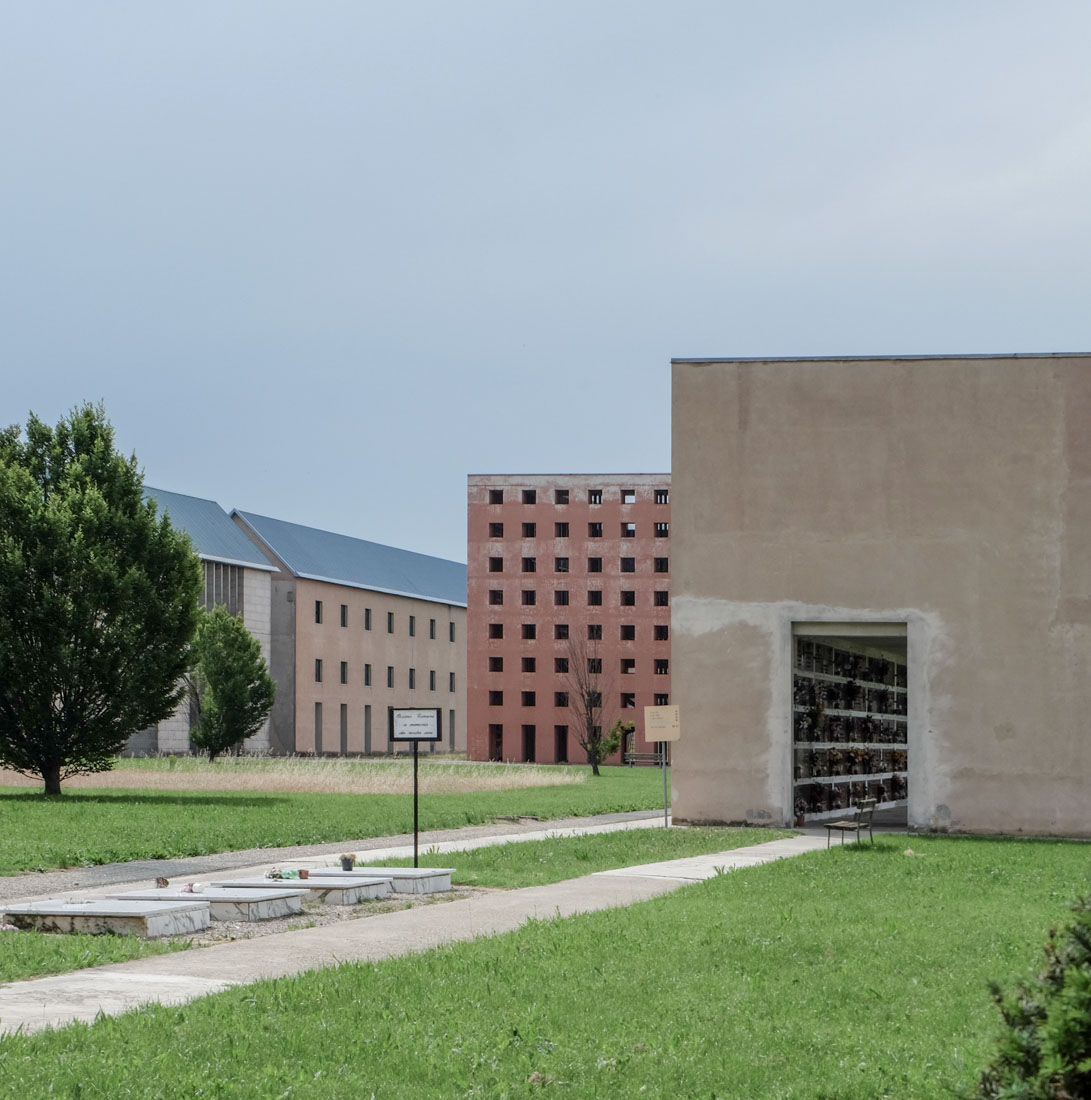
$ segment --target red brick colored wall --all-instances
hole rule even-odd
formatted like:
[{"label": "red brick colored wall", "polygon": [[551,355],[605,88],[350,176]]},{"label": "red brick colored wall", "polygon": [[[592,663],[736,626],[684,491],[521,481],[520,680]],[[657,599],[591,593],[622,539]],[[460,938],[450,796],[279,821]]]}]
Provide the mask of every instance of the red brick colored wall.
[{"label": "red brick colored wall", "polygon": [[[618,717],[636,722],[636,751],[651,751],[643,736],[643,707],[654,703],[656,694],[670,697],[670,606],[655,606],[654,592],[670,592],[670,536],[656,534],[656,524],[670,524],[670,503],[656,503],[656,491],[669,495],[669,474],[471,475],[468,488],[467,746],[470,759],[490,759],[489,725],[503,726],[501,759],[524,760],[523,726],[535,726],[534,759],[544,764],[557,761],[556,726],[568,725],[567,758],[572,764],[586,761],[577,739],[578,709],[555,706],[555,691],[572,690],[568,675],[554,671],[555,657],[570,657],[569,643],[554,638],[554,625],[566,622],[572,639],[585,646],[589,623],[603,627],[598,653],[603,663],[604,703],[601,717],[604,733]],[[503,639],[489,638],[489,624],[502,624]],[[621,709],[622,692],[634,695],[634,709]],[[602,572],[589,572],[588,558],[602,558]],[[601,591],[602,605],[589,605],[588,590]],[[635,571],[622,573],[621,558],[634,558]],[[621,605],[622,591],[635,592],[634,606]],[[635,660],[634,672],[621,674],[622,658]],[[622,524],[635,523],[635,537],[622,537]],[[568,606],[555,604],[556,591],[568,591]],[[489,692],[503,692],[503,705],[490,705]],[[622,625],[634,627],[635,640],[622,640]],[[503,593],[502,605],[489,604],[490,590]],[[490,490],[501,490],[504,503],[490,504]],[[503,658],[503,671],[490,671],[490,658]],[[523,624],[534,624],[535,638],[523,639]],[[557,490],[568,490],[568,504],[556,503]],[[591,523],[602,524],[601,538],[588,534]],[[602,504],[589,503],[591,490],[601,491]],[[655,572],[656,558],[667,560],[667,572]],[[654,671],[657,659],[668,661],[666,674]],[[523,692],[534,691],[534,706],[524,705]],[[667,639],[655,639],[655,626],[668,629]],[[567,573],[555,568],[559,557],[568,558]],[[490,524],[503,524],[503,535],[490,535]],[[523,671],[524,658],[534,658],[535,671]],[[624,489],[636,494],[632,504],[621,501]],[[523,603],[523,591],[535,593],[533,606]],[[568,536],[556,534],[557,523],[568,523]],[[522,501],[526,490],[535,492],[536,503]],[[490,559],[501,559],[501,571],[490,570]],[[534,571],[524,570],[524,559],[534,559]],[[536,525],[533,535],[523,533],[527,523]]]}]

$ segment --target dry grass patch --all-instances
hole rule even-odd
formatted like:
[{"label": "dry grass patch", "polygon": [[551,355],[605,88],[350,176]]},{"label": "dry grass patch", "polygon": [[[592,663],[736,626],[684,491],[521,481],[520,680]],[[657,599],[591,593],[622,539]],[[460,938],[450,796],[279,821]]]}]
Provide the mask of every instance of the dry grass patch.
[{"label": "dry grass patch", "polygon": [[[65,779],[65,789],[106,789],[209,790],[323,794],[404,794],[412,792],[412,762],[404,759],[338,759],[243,757],[209,761],[194,757],[161,757],[120,760],[112,771]],[[419,779],[422,794],[457,794],[579,784],[587,783],[586,771],[523,765],[514,766],[421,759]],[[35,781],[15,772],[0,769],[0,786],[27,786]]]}]

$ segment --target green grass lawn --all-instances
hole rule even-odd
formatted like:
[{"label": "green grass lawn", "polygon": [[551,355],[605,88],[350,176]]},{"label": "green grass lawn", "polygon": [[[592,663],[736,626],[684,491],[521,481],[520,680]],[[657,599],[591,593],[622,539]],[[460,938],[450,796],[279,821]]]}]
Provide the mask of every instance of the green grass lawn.
[{"label": "green grass lawn", "polygon": [[[0,788],[0,874],[153,858],[191,856],[231,850],[340,841],[412,832],[412,794],[308,794],[248,791],[70,789],[59,798],[46,799],[37,789]],[[661,807],[663,778],[657,769],[617,767],[581,784],[421,796],[420,829],[425,830],[479,824],[504,816],[536,816],[545,819]],[[590,769],[566,768],[567,774]]]},{"label": "green grass lawn", "polygon": [[[746,828],[640,828],[596,835],[516,842],[451,853],[440,853],[428,850],[420,853],[419,866],[453,867],[452,884],[489,887],[525,887],[556,882],[608,869],[681,858],[758,844],[794,835],[793,831]],[[378,861],[377,866],[412,866],[412,859]]]},{"label": "green grass lawn", "polygon": [[942,1097],[969,1086],[988,1057],[998,1021],[985,987],[986,979],[1009,980],[1038,965],[1046,931],[1065,914],[1065,900],[1088,888],[1091,846],[1045,842],[882,837],[874,846],[847,846],[730,873],[631,908],[532,923],[519,931],[373,965],[356,965],[240,988],[178,1008],[159,1007],[41,1035],[0,1039],[0,1087],[12,1096],[250,1097],[514,1097],[552,1093],[574,1097],[700,1097],[829,1100]]}]

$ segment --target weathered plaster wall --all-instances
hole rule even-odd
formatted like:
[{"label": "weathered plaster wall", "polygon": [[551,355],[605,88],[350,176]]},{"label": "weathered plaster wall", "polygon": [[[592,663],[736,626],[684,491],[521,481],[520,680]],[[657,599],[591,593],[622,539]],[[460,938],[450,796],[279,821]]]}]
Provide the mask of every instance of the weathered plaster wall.
[{"label": "weathered plaster wall", "polygon": [[674,699],[682,706],[683,736],[674,753],[675,812],[679,819],[787,822],[790,811],[789,659],[791,623],[802,620],[906,622],[910,677],[910,824],[966,830],[1091,835],[1087,791],[1091,762],[1084,720],[1091,703],[1091,394],[1091,357],[1044,357],[678,362],[674,363],[672,504]]},{"label": "weathered plaster wall", "polygon": [[[244,574],[243,595],[243,620],[247,628],[259,643],[262,654],[268,665],[271,661],[271,609],[272,573],[262,570],[246,569]],[[259,730],[244,742],[243,749],[248,752],[268,752],[272,748],[270,731],[272,719],[271,715]]]},{"label": "weathered plaster wall", "polygon": [[284,571],[272,575],[271,584],[270,649],[270,672],[277,686],[273,710],[270,717],[269,731],[270,751],[275,755],[288,755],[297,751],[295,724],[295,674],[296,646],[295,642],[296,598],[294,578]]}]

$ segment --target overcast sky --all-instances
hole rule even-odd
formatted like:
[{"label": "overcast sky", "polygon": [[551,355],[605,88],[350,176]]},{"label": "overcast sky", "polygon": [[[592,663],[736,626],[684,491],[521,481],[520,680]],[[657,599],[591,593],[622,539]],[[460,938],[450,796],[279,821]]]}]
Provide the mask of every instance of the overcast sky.
[{"label": "overcast sky", "polygon": [[103,399],[123,450],[137,453],[149,484],[289,520],[464,561],[467,473],[669,470],[670,357],[1091,351],[1091,65],[1091,5],[1084,0],[912,0],[782,0],[329,2],[0,1],[0,423],[24,422],[30,409],[50,422],[81,401]]}]

